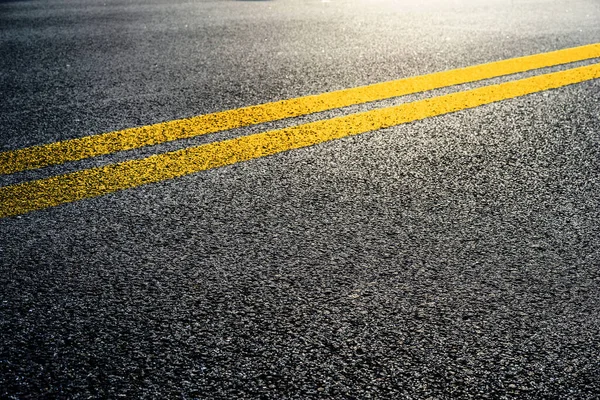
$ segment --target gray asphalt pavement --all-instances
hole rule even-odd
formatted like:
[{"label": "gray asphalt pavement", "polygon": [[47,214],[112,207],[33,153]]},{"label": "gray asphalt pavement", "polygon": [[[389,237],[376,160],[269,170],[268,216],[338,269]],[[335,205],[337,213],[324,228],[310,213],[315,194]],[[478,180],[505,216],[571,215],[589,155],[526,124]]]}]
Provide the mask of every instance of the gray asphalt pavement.
[{"label": "gray asphalt pavement", "polygon": [[[180,178],[0,220],[0,398],[327,399],[600,399],[600,79],[198,173]],[[600,3],[594,0],[452,0],[166,1],[21,1],[0,1],[0,151],[8,150],[260,103],[600,42]],[[131,158],[163,150],[159,147],[126,153]]]}]

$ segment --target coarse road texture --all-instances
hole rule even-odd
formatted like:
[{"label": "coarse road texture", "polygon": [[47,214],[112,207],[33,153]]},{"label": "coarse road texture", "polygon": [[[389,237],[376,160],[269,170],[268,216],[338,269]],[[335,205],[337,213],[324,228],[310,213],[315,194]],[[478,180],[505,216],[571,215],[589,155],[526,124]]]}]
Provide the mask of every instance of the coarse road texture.
[{"label": "coarse road texture", "polygon": [[[600,79],[591,80],[373,131],[53,207],[0,219],[0,398],[321,399],[598,399],[600,391]],[[477,0],[141,1],[0,1],[0,152],[264,103],[437,72],[600,42],[600,3],[594,0]],[[2,186],[76,171],[178,150],[176,143],[67,164],[2,177]],[[203,138],[209,142],[184,142],[178,149],[319,120],[318,116]],[[555,72],[598,63],[598,59],[582,64],[556,67]],[[343,117],[344,110],[334,110],[321,118]],[[369,104],[352,112],[379,108]]]}]

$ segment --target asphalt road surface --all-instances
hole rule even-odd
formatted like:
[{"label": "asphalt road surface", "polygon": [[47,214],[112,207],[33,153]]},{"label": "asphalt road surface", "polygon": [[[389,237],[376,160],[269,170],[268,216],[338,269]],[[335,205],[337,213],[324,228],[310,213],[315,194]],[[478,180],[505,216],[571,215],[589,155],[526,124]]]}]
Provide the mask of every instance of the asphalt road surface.
[{"label": "asphalt road surface", "polygon": [[[0,398],[299,399],[600,399],[600,78],[580,82],[413,121],[211,168],[80,200],[8,215],[0,220]],[[4,152],[215,112],[565,49],[600,43],[600,3],[595,0],[359,0],[189,1],[1,0],[0,5],[0,150]],[[15,185],[217,142],[536,76],[597,65],[595,58],[389,99],[218,132],[0,176],[0,197]],[[90,179],[83,190],[92,192],[99,185]]]}]

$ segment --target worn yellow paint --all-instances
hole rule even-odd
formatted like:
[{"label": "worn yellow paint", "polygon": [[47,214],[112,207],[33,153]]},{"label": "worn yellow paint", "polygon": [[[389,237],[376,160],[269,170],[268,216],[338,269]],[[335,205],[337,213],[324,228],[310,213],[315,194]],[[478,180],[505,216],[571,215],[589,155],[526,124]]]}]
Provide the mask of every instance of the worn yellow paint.
[{"label": "worn yellow paint", "polygon": [[363,103],[386,99],[424,91],[562,64],[600,57],[600,43],[511,59],[458,69],[331,92],[208,114],[195,117],[128,129],[0,153],[0,174],[8,174],[123,151],[185,138],[318,112]]},{"label": "worn yellow paint", "polygon": [[452,112],[576,83],[600,77],[600,63],[586,66],[446,95],[409,103],[296,126],[193,147],[171,152],[72,173],[0,188],[0,217],[11,216],[105,194],[145,184],[174,178],[205,170],[308,146],[340,138]]}]

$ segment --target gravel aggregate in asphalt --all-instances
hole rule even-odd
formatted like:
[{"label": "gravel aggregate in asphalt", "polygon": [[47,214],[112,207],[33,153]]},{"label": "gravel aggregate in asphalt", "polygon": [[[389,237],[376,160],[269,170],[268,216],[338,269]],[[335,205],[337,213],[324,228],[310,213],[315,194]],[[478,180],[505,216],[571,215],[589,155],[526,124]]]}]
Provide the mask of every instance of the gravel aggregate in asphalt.
[{"label": "gravel aggregate in asphalt", "polygon": [[[596,399],[600,390],[600,83],[596,80],[217,169],[0,221],[0,398],[396,399]],[[465,2],[426,1],[421,4],[333,0],[329,3],[268,1],[160,2],[64,2],[12,1],[0,3],[0,51],[0,88],[5,100],[0,105],[1,145],[7,149],[278,99],[600,41],[599,5],[592,1]],[[67,62],[75,69],[69,76],[59,66]]]}]

